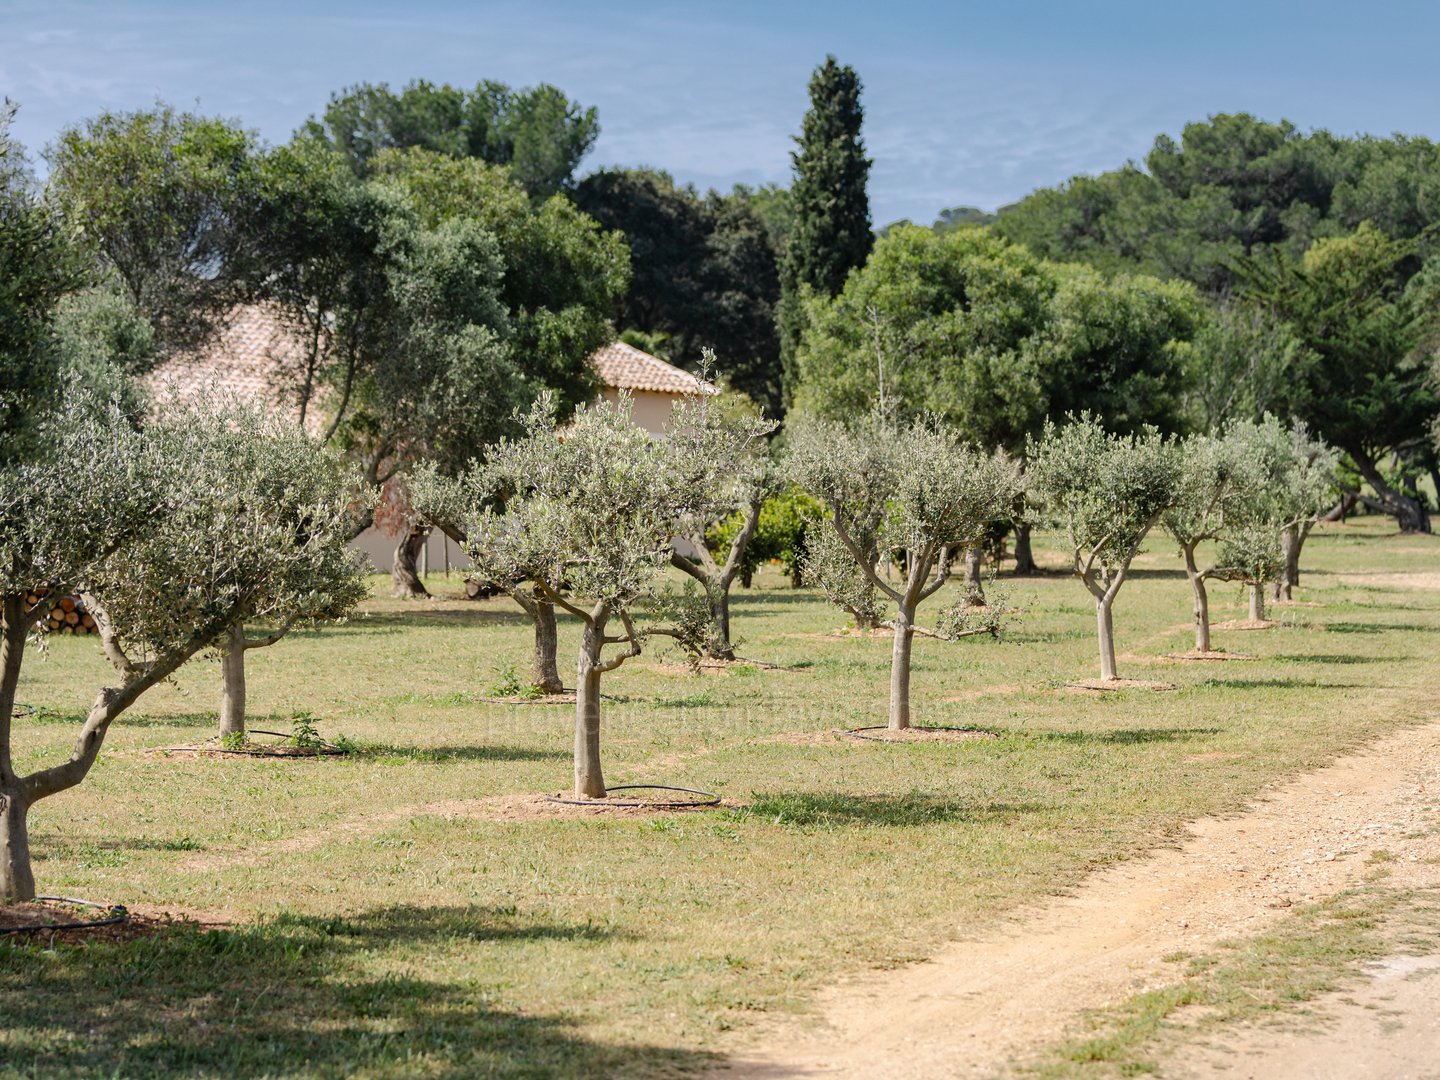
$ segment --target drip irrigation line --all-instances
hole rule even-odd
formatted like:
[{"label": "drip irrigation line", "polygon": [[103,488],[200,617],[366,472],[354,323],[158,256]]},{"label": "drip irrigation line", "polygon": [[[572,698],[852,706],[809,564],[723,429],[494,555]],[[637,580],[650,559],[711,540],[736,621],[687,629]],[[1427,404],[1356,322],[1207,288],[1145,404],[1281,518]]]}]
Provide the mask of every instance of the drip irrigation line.
[{"label": "drip irrigation line", "polygon": [[11,715],[13,719],[27,718],[36,715],[38,710],[36,706],[31,704],[15,702],[12,706]]},{"label": "drip irrigation line", "polygon": [[130,917],[128,910],[122,905],[106,904],[69,897],[45,896],[37,896],[33,902],[50,902],[97,909],[107,912],[107,917],[96,920],[32,926],[0,927],[0,934],[38,933],[64,930],[87,929],[117,924],[128,921]]},{"label": "drip irrigation line", "polygon": [[[721,797],[717,794],[697,789],[659,784],[630,784],[607,787],[607,797],[600,799],[583,799],[569,798],[557,795],[545,795],[548,801],[568,805],[586,806],[600,808],[654,808],[673,809],[715,806],[721,802]],[[698,800],[654,801],[644,800],[613,800],[608,797],[609,792],[649,790],[679,792],[703,797]]]}]

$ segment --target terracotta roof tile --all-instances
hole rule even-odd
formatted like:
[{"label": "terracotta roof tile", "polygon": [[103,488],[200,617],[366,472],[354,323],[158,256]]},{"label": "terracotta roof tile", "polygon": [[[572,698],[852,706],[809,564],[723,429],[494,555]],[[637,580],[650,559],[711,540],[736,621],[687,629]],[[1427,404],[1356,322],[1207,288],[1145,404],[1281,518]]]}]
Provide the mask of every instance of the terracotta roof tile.
[{"label": "terracotta roof tile", "polygon": [[601,348],[591,356],[591,364],[604,385],[620,389],[661,392],[679,394],[694,393],[702,388],[706,393],[714,392],[716,388],[689,373],[626,343],[618,341]]}]

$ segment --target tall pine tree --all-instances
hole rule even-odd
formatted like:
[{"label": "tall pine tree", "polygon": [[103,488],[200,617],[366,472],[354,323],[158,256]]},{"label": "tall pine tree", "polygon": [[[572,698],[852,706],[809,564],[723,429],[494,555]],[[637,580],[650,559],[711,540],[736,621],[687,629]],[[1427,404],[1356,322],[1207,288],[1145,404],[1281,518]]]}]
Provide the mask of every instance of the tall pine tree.
[{"label": "tall pine tree", "polygon": [[864,263],[874,243],[866,188],[870,162],[865,156],[860,131],[863,120],[860,79],[851,67],[839,65],[831,55],[812,77],[809,88],[811,102],[792,156],[795,178],[791,189],[794,223],[782,264],[781,334],[787,404],[793,392],[795,377],[794,355],[804,327],[802,296],[806,287],[827,297],[838,294],[850,270]]}]

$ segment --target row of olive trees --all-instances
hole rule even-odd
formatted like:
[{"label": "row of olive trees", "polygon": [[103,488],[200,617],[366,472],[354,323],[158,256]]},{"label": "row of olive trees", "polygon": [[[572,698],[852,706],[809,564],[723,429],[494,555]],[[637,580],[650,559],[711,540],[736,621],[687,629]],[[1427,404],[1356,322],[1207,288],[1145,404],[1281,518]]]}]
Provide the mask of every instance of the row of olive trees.
[{"label": "row of olive trees", "polygon": [[[1112,609],[1143,541],[1158,522],[1178,541],[1195,595],[1196,650],[1211,650],[1206,580],[1226,578],[1251,585],[1252,618],[1263,618],[1263,587],[1285,574],[1289,558],[1298,559],[1298,545],[1284,542],[1312,524],[1330,498],[1336,454],[1299,425],[1289,430],[1274,418],[1231,424],[1219,433],[1176,441],[1148,428],[1135,436],[1111,433],[1089,415],[1046,426],[1026,447],[1026,469],[1004,455],[979,453],[934,419],[901,424],[876,413],[854,426],[816,420],[792,430],[789,466],[795,480],[827,507],[828,525],[812,542],[811,578],[839,606],[880,623],[877,601],[892,603],[894,646],[888,726],[897,730],[910,726],[909,680],[912,639],[917,632],[945,638],[996,630],[1005,614],[1003,600],[984,605],[968,587],[938,621],[938,633],[917,626],[916,608],[944,587],[958,553],[978,550],[993,524],[1010,516],[1022,491],[1032,517],[1064,530],[1072,552],[1072,569],[1095,601],[1100,679],[1117,679]],[[1217,564],[1200,570],[1196,552],[1203,541],[1219,541]],[[883,571],[898,565],[898,577]]]}]

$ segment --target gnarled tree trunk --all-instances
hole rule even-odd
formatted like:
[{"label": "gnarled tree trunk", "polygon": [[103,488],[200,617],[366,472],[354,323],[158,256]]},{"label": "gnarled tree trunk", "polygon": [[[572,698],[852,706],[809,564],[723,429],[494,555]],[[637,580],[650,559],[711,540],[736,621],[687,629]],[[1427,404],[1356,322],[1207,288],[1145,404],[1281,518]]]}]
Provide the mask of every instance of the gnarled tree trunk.
[{"label": "gnarled tree trunk", "polygon": [[1264,592],[1263,584],[1251,584],[1249,588],[1249,620],[1260,622],[1266,619]]},{"label": "gnarled tree trunk", "polygon": [[28,839],[28,802],[20,779],[14,772],[11,754],[11,738],[15,700],[29,627],[26,618],[23,593],[10,593],[3,596],[3,636],[0,640],[0,902],[32,900],[35,894]]},{"label": "gnarled tree trunk", "polygon": [[982,579],[983,553],[979,547],[966,548],[964,554],[964,575],[962,585],[966,603],[971,606],[983,606],[986,602]]},{"label": "gnarled tree trunk", "polygon": [[1430,533],[1431,529],[1429,515],[1422,501],[1397,490],[1386,481],[1376,464],[1365,451],[1352,447],[1345,447],[1361,476],[1376,492],[1377,500],[1384,511],[1394,517],[1401,531],[1408,533]]},{"label": "gnarled tree trunk", "polygon": [[430,527],[421,525],[414,525],[402,536],[395,550],[392,568],[393,594],[396,599],[420,598],[430,596],[418,572],[418,560],[430,534]]},{"label": "gnarled tree trunk", "polygon": [[556,653],[557,655],[558,636],[554,604],[537,598],[535,609],[532,613],[534,625],[534,652],[532,660],[532,683],[544,693],[555,694],[563,692],[564,686],[558,672]]},{"label": "gnarled tree trunk", "polygon": [[1033,556],[1031,535],[1032,527],[1029,523],[1016,521],[1015,526],[1015,535],[1014,554],[1016,563],[1015,570],[1016,575],[1034,575],[1038,569]]},{"label": "gnarled tree trunk", "polygon": [[1211,641],[1208,596],[1204,575],[1198,568],[1195,558],[1195,546],[1182,546],[1187,577],[1192,587],[1195,640],[1195,650],[1199,652],[1211,652]]},{"label": "gnarled tree trunk", "polygon": [[1311,520],[1297,524],[1288,526],[1282,531],[1281,538],[1283,561],[1280,575],[1274,584],[1274,599],[1288,601],[1293,599],[1293,589],[1300,584],[1299,562],[1302,548],[1314,524]]}]

